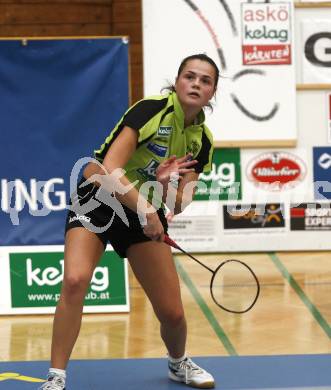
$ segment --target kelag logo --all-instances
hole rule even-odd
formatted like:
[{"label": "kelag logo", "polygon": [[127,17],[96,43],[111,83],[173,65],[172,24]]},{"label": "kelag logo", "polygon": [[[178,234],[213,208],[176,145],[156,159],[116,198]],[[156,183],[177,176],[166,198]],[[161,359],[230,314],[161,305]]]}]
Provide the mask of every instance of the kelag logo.
[{"label": "kelag logo", "polygon": [[284,206],[280,204],[256,204],[250,205],[246,204],[228,205],[224,205],[223,207],[224,229],[246,229],[269,228],[280,228],[285,227],[284,212]]},{"label": "kelag logo", "polygon": [[248,179],[254,183],[257,187],[272,191],[280,191],[295,187],[299,182],[303,180],[306,174],[306,167],[303,161],[297,156],[293,154],[282,152],[271,152],[262,154],[252,159],[247,166],[246,172]]},{"label": "kelag logo", "polygon": [[[59,298],[64,266],[63,252],[49,252],[45,253],[10,253],[11,290],[12,308],[33,307],[48,307],[55,306]],[[117,305],[126,303],[124,279],[124,262],[113,252],[106,252],[95,270],[86,296],[84,305]]]},{"label": "kelag logo", "polygon": [[278,4],[262,4],[242,3],[242,33],[243,37],[242,39],[243,65],[276,65],[291,64],[291,47],[290,24],[291,19],[290,14],[290,3],[285,2]]},{"label": "kelag logo", "polygon": [[315,199],[331,199],[331,147],[313,147],[313,161],[314,183],[314,193]]},{"label": "kelag logo", "polygon": [[301,203],[303,204],[292,206],[291,204],[291,210],[290,214],[291,220],[291,230],[315,231],[318,230],[331,230],[331,208],[329,203],[325,203],[320,204],[316,203]]},{"label": "kelag logo", "polygon": [[171,134],[173,127],[171,126],[160,126],[157,132],[157,133],[159,136],[163,136],[167,137]]},{"label": "kelag logo", "polygon": [[143,168],[140,168],[136,170],[145,178],[149,180],[155,180],[156,170],[159,164],[159,162],[153,159]]},{"label": "kelag logo", "polygon": [[208,174],[200,174],[199,179],[199,187],[196,192],[194,200],[207,200],[211,199],[220,200],[227,200],[229,199],[240,200],[242,195],[241,182],[240,155],[240,150],[236,148],[234,149],[215,149],[212,164],[212,171]]}]

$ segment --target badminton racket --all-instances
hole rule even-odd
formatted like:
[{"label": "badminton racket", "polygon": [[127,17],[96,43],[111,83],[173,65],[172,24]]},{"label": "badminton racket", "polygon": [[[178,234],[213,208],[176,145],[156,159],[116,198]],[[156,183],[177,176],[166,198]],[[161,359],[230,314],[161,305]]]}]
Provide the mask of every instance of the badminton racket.
[{"label": "badminton racket", "polygon": [[260,285],[257,277],[253,270],[244,261],[233,259],[225,260],[218,265],[214,271],[195,257],[183,249],[167,235],[165,237],[164,242],[170,246],[179,250],[213,274],[210,281],[210,293],[215,304],[222,309],[228,312],[238,314],[245,313],[252,309],[258,299],[260,291]]}]

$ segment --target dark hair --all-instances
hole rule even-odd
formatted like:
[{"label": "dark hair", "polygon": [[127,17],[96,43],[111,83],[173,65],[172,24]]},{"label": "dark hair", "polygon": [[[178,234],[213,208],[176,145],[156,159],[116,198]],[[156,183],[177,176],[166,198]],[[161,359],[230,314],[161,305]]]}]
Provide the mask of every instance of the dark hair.
[{"label": "dark hair", "polygon": [[[185,57],[182,61],[178,69],[177,76],[178,78],[189,60],[190,61],[193,60],[198,60],[208,62],[214,68],[215,72],[215,90],[216,90],[220,73],[218,68],[216,64],[209,56],[204,53],[199,53],[201,54],[196,54]],[[169,84],[161,89],[161,92],[166,91],[176,92],[175,85],[171,83],[169,83]],[[206,106],[212,110],[213,108],[211,103],[210,103]]]},{"label": "dark hair", "polygon": [[217,87],[219,76],[219,70],[216,64],[209,56],[204,53],[199,53],[201,54],[197,54],[191,55],[183,59],[178,69],[177,77],[179,77],[184,68],[188,61],[194,60],[198,60],[208,62],[214,68],[215,72],[215,80],[214,78],[215,84],[215,90]]}]

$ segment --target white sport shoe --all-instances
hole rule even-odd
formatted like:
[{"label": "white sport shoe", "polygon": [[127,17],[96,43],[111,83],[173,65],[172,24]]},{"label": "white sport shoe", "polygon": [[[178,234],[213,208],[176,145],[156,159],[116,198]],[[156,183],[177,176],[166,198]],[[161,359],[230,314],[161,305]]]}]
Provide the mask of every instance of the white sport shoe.
[{"label": "white sport shoe", "polygon": [[46,382],[37,390],[65,390],[65,380],[62,376],[50,373],[47,378],[47,382]]},{"label": "white sport shoe", "polygon": [[189,358],[187,357],[179,363],[172,363],[168,361],[169,372],[168,374],[170,379],[178,382],[182,382],[192,387],[205,389],[210,388],[214,388],[215,384],[213,376],[197,365]]}]

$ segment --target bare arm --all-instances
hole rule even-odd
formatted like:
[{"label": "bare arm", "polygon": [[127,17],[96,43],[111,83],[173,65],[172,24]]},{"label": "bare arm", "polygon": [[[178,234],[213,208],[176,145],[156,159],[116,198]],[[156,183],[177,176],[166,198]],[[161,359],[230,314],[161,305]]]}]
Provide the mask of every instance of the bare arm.
[{"label": "bare arm", "polygon": [[199,174],[191,172],[184,174],[184,175],[179,182],[177,189],[172,186],[171,183],[169,184],[165,203],[166,203],[172,213],[175,215],[180,213],[192,202],[195,192]]},{"label": "bare arm", "polygon": [[[150,239],[163,241],[163,227],[159,219],[155,208],[145,200],[139,192],[123,174],[116,177],[115,173],[119,169],[123,169],[133,154],[136,148],[138,137],[137,131],[131,128],[126,126],[120,133],[107,152],[102,165],[105,169],[105,172],[101,167],[96,164],[89,164],[84,171],[84,176],[92,181],[97,180],[98,175],[107,175],[102,178],[102,184],[108,192],[113,193],[118,179],[122,188],[126,188],[125,193],[115,192],[115,196],[121,203],[137,213],[142,215],[146,215],[147,223],[144,228],[144,232]],[[146,202],[147,204],[147,214],[146,211]],[[99,186],[101,183],[96,182]]]}]

